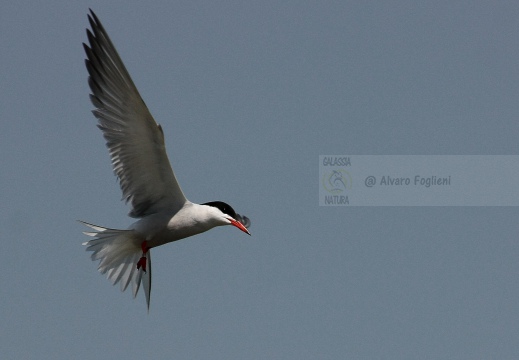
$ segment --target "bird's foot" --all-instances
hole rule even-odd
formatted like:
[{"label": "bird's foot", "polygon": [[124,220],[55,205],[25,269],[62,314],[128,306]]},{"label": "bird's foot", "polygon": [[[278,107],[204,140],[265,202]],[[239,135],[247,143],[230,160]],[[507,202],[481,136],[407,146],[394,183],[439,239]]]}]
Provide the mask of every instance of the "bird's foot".
[{"label": "bird's foot", "polygon": [[146,266],[147,260],[145,254],[147,253],[149,249],[147,245],[147,241],[143,241],[141,245],[141,250],[142,248],[143,255],[139,260],[137,263],[137,269],[138,269],[142,268],[145,273],[146,271]]},{"label": "bird's foot", "polygon": [[140,269],[142,266],[143,271],[146,272],[146,257],[144,256],[142,257],[141,257],[137,263],[137,269]]}]

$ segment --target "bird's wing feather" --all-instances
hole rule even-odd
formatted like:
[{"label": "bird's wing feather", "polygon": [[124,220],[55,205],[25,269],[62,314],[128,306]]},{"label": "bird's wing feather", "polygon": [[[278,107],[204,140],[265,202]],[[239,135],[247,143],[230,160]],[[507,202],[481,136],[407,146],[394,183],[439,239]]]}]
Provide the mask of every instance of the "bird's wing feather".
[{"label": "bird's wing feather", "polygon": [[124,200],[132,205],[130,216],[141,217],[154,213],[165,207],[179,208],[184,205],[186,199],[175,177],[167,156],[162,128],[155,122],[106,32],[96,15],[92,10],[89,19],[92,31],[87,30],[89,45],[83,44],[87,56],[86,63],[89,74],[89,83],[92,93],[89,97],[96,108],[93,112],[98,120],[98,127],[102,130],[111,158],[114,172],[119,179]]}]

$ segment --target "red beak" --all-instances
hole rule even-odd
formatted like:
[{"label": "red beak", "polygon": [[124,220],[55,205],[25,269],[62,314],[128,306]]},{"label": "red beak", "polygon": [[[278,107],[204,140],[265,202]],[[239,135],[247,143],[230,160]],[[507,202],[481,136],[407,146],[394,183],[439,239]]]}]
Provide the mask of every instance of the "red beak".
[{"label": "red beak", "polygon": [[240,222],[235,220],[231,218],[229,218],[231,225],[235,226],[236,227],[242,231],[249,235],[251,235],[247,228],[241,223]]}]

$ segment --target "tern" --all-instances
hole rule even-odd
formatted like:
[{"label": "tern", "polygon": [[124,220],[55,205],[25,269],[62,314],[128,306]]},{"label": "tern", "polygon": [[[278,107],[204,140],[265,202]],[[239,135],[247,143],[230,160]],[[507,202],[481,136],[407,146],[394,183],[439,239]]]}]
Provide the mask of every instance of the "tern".
[{"label": "tern", "polygon": [[92,230],[83,233],[95,239],[83,243],[94,261],[99,260],[98,272],[106,275],[113,285],[120,283],[121,291],[125,291],[131,282],[134,299],[142,282],[148,311],[150,306],[151,280],[151,249],[178,240],[202,233],[218,226],[231,225],[249,235],[250,219],[236,213],[230,205],[220,201],[214,201],[201,204],[193,203],[186,199],[177,181],[167,156],[162,127],[153,119],[108,35],[95,13],[91,9],[88,18],[92,30],[87,29],[88,44],[82,43],[86,54],[85,62],[89,75],[88,82],[92,93],[90,99],[95,108],[92,112],[98,120],[98,126],[106,141],[114,172],[119,181],[124,200],[131,205],[130,217],[140,219],[125,230],[111,229],[81,221]]}]

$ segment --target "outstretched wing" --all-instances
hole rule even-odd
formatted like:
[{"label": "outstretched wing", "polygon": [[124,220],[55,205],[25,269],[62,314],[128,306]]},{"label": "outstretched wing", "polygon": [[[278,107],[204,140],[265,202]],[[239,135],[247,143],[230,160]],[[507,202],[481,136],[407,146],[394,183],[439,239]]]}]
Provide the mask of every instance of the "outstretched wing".
[{"label": "outstretched wing", "polygon": [[90,10],[89,20],[92,30],[87,30],[89,45],[83,44],[87,57],[85,61],[90,76],[88,80],[92,93],[89,97],[96,108],[93,112],[98,120],[98,126],[102,131],[110,154],[114,172],[119,179],[124,200],[132,205],[130,216],[141,217],[154,213],[165,207],[179,208],[183,206],[186,199],[178,184],[166,154],[163,131],[160,125],[156,123],[140,95],[109,37],[94,12]]}]

